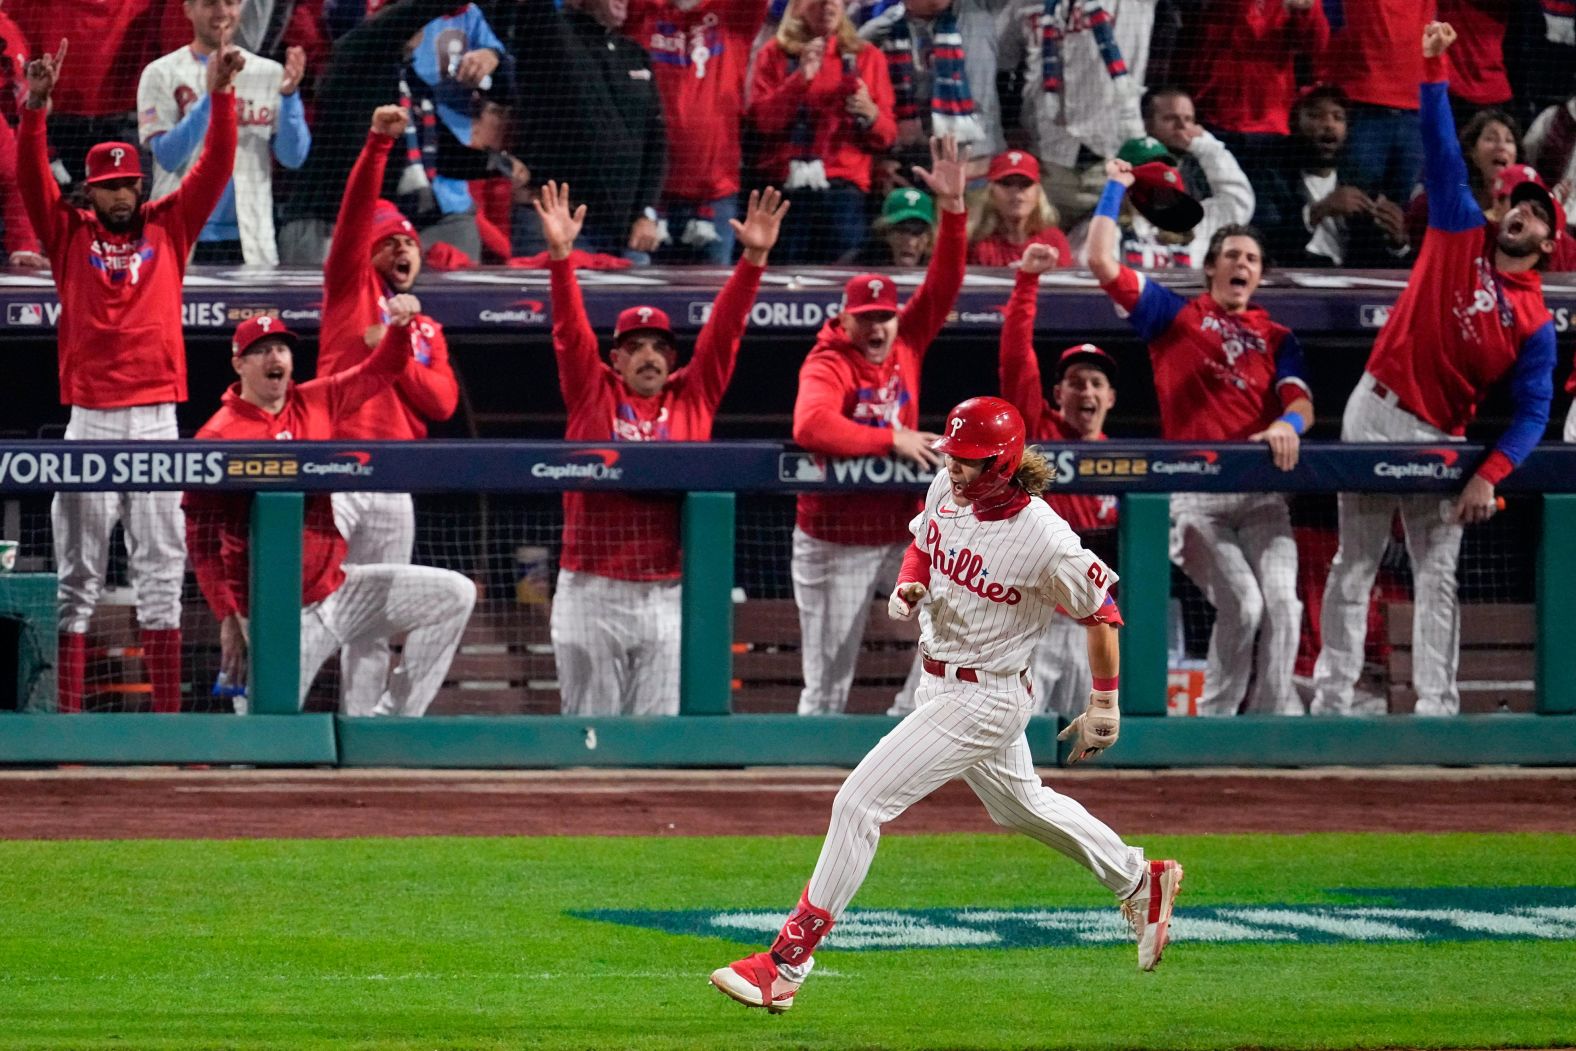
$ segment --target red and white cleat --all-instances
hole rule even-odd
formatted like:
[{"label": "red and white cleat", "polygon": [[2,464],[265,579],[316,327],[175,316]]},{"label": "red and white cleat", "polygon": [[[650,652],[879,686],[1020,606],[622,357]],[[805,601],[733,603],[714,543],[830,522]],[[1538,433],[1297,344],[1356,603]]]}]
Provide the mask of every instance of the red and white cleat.
[{"label": "red and white cleat", "polygon": [[1133,928],[1138,944],[1138,962],[1140,970],[1151,971],[1158,965],[1168,941],[1169,927],[1175,900],[1179,892],[1184,874],[1182,866],[1174,860],[1149,861],[1148,870],[1135,893],[1121,903],[1121,911]]},{"label": "red and white cleat", "polygon": [[792,1007],[795,996],[802,982],[783,977],[769,952],[759,952],[716,970],[710,976],[711,984],[726,995],[739,1002],[751,1007],[764,1007],[772,1014],[785,1012]]}]

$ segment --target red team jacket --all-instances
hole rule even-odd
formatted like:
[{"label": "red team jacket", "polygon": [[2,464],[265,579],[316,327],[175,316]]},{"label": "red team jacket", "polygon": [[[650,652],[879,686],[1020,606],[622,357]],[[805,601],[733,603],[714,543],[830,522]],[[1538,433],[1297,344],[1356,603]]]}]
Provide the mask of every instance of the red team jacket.
[{"label": "red team jacket", "polygon": [[1494,245],[1485,218],[1471,192],[1448,101],[1444,60],[1428,62],[1428,81],[1421,86],[1421,111],[1429,224],[1409,280],[1378,335],[1366,371],[1396,394],[1400,407],[1444,432],[1460,436],[1491,387],[1509,374],[1514,405],[1512,422],[1476,473],[1497,485],[1542,438],[1552,397],[1552,370],[1556,354],[1553,320],[1543,300],[1540,274],[1534,270],[1509,275],[1494,268]]},{"label": "red team jacket", "polygon": [[705,203],[737,193],[740,184],[743,101],[752,42],[765,16],[764,0],[704,0],[687,10],[667,0],[638,0],[630,5],[624,32],[648,52],[662,104],[670,149],[676,157],[668,166],[663,189],[663,198]]},{"label": "red team jacket", "polygon": [[[283,410],[276,416],[241,398],[239,382],[223,395],[222,406],[198,431],[196,439],[244,441],[297,440],[323,441],[338,437],[341,420],[415,366],[411,356],[411,328],[390,327],[373,356],[347,371],[290,386]],[[188,555],[200,588],[215,617],[222,620],[234,613],[249,614],[248,550],[250,495],[189,492],[185,497]],[[346,578],[342,567],[347,545],[336,527],[329,493],[312,493],[306,499],[302,556],[303,606],[319,602],[335,591]]]},{"label": "red team jacket", "polygon": [[211,124],[198,161],[174,193],[141,207],[140,227],[123,237],[103,230],[93,211],[75,208],[64,199],[49,167],[44,111],[24,107],[18,158],[18,187],[51,266],[61,305],[58,337],[61,404],[103,409],[186,401],[187,375],[181,313],[183,283],[189,251],[231,179],[237,132],[233,93],[224,93],[213,106]]},{"label": "red team jacket", "polygon": [[[793,420],[793,440],[811,452],[827,457],[890,456],[894,425],[917,430],[920,375],[924,356],[952,309],[964,278],[966,249],[966,213],[941,212],[940,233],[924,281],[899,312],[898,335],[884,362],[876,366],[843,337],[837,317],[828,320],[818,334],[818,341],[801,366]],[[884,545],[909,541],[908,524],[920,502],[909,493],[858,492],[847,494],[802,493],[797,499],[796,525],[809,535],[828,542],[861,545]]]},{"label": "red team jacket", "polygon": [[[373,219],[393,138],[369,131],[367,141],[350,174],[342,200],[338,223],[324,270],[324,301],[317,371],[320,377],[342,372],[367,359],[372,352],[365,342],[365,329],[388,320],[384,299],[390,292],[371,264]],[[443,421],[453,415],[458,402],[458,388],[449,360],[446,341],[440,323],[423,314],[418,316],[411,345],[413,357],[423,367],[404,371],[394,386],[376,393],[342,419],[336,437],[354,440],[367,439],[410,440],[427,437],[429,421]]]},{"label": "red team jacket", "polygon": [[[998,362],[1001,396],[1013,404],[1023,418],[1029,442],[1051,441],[1058,442],[1083,440],[1044,396],[1040,370],[1033,344],[1033,329],[1037,310],[1038,276],[1019,271],[1004,319]],[[1119,503],[1114,496],[1088,493],[1056,494],[1053,490],[1044,497],[1054,510],[1080,535],[1092,530],[1112,528],[1117,524]],[[1102,432],[1096,440],[1106,440]]]},{"label": "red team jacket", "polygon": [[1329,43],[1331,29],[1321,2],[1304,11],[1289,11],[1281,0],[1228,0],[1213,4],[1208,16],[1198,20],[1191,72],[1192,94],[1200,113],[1207,114],[1209,126],[1234,132],[1289,135],[1289,114],[1297,93],[1295,65],[1298,54],[1320,55]]},{"label": "red team jacket", "polygon": [[[586,314],[571,260],[550,261],[553,337],[560,387],[568,413],[567,441],[704,441],[710,438],[714,416],[733,373],[740,342],[764,270],[741,258],[714,302],[689,364],[672,372],[661,392],[648,398],[635,395],[604,360]],[[564,569],[618,579],[640,581],[677,579],[681,574],[679,531],[680,501],[673,496],[570,491],[563,495],[565,520],[561,564]]]},{"label": "red team jacket", "polygon": [[[791,160],[805,157],[822,159],[828,180],[845,179],[867,193],[870,189],[874,155],[890,147],[896,139],[895,98],[885,58],[879,48],[867,44],[855,55],[856,75],[844,75],[842,56],[831,45],[816,78],[807,84],[797,65],[774,38],[759,52],[749,91],[748,115],[763,139],[760,169],[779,187],[787,177]],[[863,79],[880,114],[869,128],[860,132],[845,108],[846,98],[852,93],[851,80]],[[802,107],[809,122],[810,142],[796,144],[793,133]]]},{"label": "red team jacket", "polygon": [[1243,440],[1274,422],[1293,400],[1311,395],[1303,376],[1302,347],[1291,330],[1271,320],[1267,312],[1251,304],[1243,313],[1231,314],[1222,309],[1207,292],[1189,300],[1123,266],[1117,278],[1102,287],[1118,306],[1129,314],[1130,324],[1148,344],[1164,439],[1202,442]]}]

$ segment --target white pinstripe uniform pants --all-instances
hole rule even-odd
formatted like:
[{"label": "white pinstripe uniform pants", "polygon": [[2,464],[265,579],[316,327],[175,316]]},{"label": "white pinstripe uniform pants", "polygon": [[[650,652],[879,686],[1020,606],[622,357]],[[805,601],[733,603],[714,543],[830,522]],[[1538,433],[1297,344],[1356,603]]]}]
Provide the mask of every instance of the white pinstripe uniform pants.
[{"label": "white pinstripe uniform pants", "polygon": [[[1440,494],[1397,495],[1341,493],[1339,500],[1339,547],[1326,582],[1321,615],[1322,648],[1315,666],[1312,714],[1352,715],[1355,685],[1363,666],[1370,593],[1391,533],[1394,513],[1401,515],[1414,578],[1413,675],[1418,715],[1450,715],[1459,713],[1460,699],[1456,681],[1460,627],[1456,572],[1464,527],[1442,519]],[[1393,393],[1381,396],[1372,377],[1366,373],[1346,402],[1341,439],[1348,442],[1442,442],[1463,440],[1440,431],[1399,406]]]},{"label": "white pinstripe uniform pants", "polygon": [[[358,491],[343,491],[331,495],[335,524],[347,542],[346,564],[381,564],[408,565],[412,562],[415,534],[415,520],[412,494]],[[345,646],[340,652],[341,682],[341,711],[347,715],[371,715],[388,688],[391,655],[389,635],[380,635]]]},{"label": "white pinstripe uniform pants", "polygon": [[[181,592],[186,566],[185,527],[180,492],[57,492],[51,504],[51,522],[58,578],[57,591],[60,632],[85,633],[102,589],[114,526],[122,522],[140,628],[150,630],[178,629],[181,625]],[[179,439],[173,402],[104,410],[72,406],[65,439],[171,441]]]},{"label": "white pinstripe uniform pants", "polygon": [[1198,586],[1217,613],[1210,639],[1204,685],[1198,708],[1200,715],[1227,716],[1236,714],[1246,695],[1248,712],[1302,715],[1303,710],[1291,680],[1301,631],[1302,605],[1296,593],[1297,553],[1285,497],[1274,493],[1245,494],[1179,493],[1171,497],[1171,559]]},{"label": "white pinstripe uniform pants", "polygon": [[300,636],[301,660],[300,698],[304,700],[321,665],[336,651],[349,644],[406,633],[402,659],[370,711],[356,714],[421,717],[432,702],[454,657],[476,599],[476,588],[467,577],[449,570],[423,566],[345,564],[346,580],[329,596],[302,609]]},{"label": "white pinstripe uniform pants", "polygon": [[1134,892],[1145,871],[1145,852],[1129,845],[1076,801],[1045,786],[1036,774],[1024,730],[1035,705],[1022,676],[980,673],[978,685],[923,674],[917,691],[918,707],[875,745],[845,781],[834,802],[829,830],[808,888],[808,900],[838,919],[853,898],[873,861],[882,826],[956,776],[964,779],[998,825],[1026,834],[1088,868],[1102,884],[1121,898]]},{"label": "white pinstripe uniform pants", "polygon": [[678,715],[680,699],[680,652],[682,625],[682,586],[678,580],[631,581],[560,569],[551,610],[550,629],[560,687],[562,714],[575,716]]},{"label": "white pinstripe uniform pants", "polygon": [[[798,704],[799,715],[842,714],[846,707],[874,594],[888,594],[895,584],[908,543],[881,545],[838,544],[815,538],[796,527],[793,532],[791,570],[794,597],[799,613],[804,684]],[[913,709],[914,690],[919,680],[920,657],[917,649],[905,686],[897,693],[890,714],[902,714]]]}]

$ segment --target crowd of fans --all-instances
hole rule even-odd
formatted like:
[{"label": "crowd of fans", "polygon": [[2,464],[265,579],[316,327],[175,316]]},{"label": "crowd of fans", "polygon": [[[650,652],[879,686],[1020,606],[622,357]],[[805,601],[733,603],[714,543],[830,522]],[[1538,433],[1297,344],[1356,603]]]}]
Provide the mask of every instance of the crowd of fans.
[{"label": "crowd of fans", "polygon": [[[434,267],[546,260],[534,202],[546,180],[566,181],[589,210],[581,248],[604,265],[733,261],[741,194],[768,184],[783,188],[796,213],[778,253],[784,262],[923,266],[934,238],[934,205],[911,175],[932,134],[951,135],[970,150],[970,264],[1011,266],[1031,243],[1051,245],[1060,267],[1086,264],[1086,231],[1110,158],[1174,168],[1203,211],[1190,231],[1162,229],[1132,211],[1121,219],[1123,262],[1142,268],[1197,267],[1215,230],[1250,221],[1264,231],[1272,263],[1294,267],[1409,268],[1422,239],[1417,34],[1435,16],[1460,27],[1450,96],[1478,203],[1496,220],[1518,182],[1536,179],[1576,206],[1576,32],[1565,0],[480,0],[93,0],[5,0],[0,20],[0,210],[11,264],[40,267],[45,261],[15,197],[13,133],[25,59],[66,39],[95,51],[53,103],[51,143],[59,183],[79,185],[87,148],[104,139],[141,142],[154,198],[168,193],[196,158],[208,124],[209,57],[228,42],[247,51],[236,177],[198,241],[195,262],[321,266],[345,175],[360,148],[363,117],[375,105],[398,102],[410,115],[402,153],[389,166],[383,191],[419,229]],[[1566,239],[1550,270],[1576,268],[1576,243]]]}]

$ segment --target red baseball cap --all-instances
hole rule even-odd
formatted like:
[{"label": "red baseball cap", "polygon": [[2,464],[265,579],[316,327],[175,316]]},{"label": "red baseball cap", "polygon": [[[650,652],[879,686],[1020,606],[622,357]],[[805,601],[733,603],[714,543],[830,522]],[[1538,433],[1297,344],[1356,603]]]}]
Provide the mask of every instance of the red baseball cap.
[{"label": "red baseball cap", "polygon": [[1059,384],[1070,369],[1078,365],[1090,365],[1104,372],[1112,384],[1116,382],[1118,371],[1116,360],[1107,352],[1092,343],[1085,343],[1066,348],[1059,356],[1055,371],[1055,380]]},{"label": "red baseball cap", "polygon": [[987,175],[988,181],[995,182],[1014,175],[1022,176],[1038,182],[1040,178],[1040,165],[1035,156],[1028,151],[1010,150],[994,156],[990,164]]},{"label": "red baseball cap", "polygon": [[276,317],[259,315],[242,322],[235,331],[232,341],[232,356],[240,356],[256,343],[266,339],[282,339],[292,350],[298,345],[298,337],[288,329],[283,321]]},{"label": "red baseball cap", "polygon": [[[1550,238],[1557,242],[1566,235],[1567,219],[1562,203],[1544,185],[1535,175],[1533,179],[1519,182],[1509,192],[1509,198],[1512,206],[1530,200],[1540,204],[1552,218]],[[1496,179],[1496,193],[1499,184]]]},{"label": "red baseball cap", "polygon": [[877,312],[898,312],[897,286],[891,278],[877,274],[860,274],[849,280],[845,286],[843,301],[840,313],[855,314]]},{"label": "red baseball cap", "polygon": [[111,141],[98,144],[91,148],[86,158],[86,181],[89,185],[110,180],[143,177],[139,151],[134,145],[120,141]]},{"label": "red baseball cap", "polygon": [[617,318],[613,337],[615,344],[619,342],[627,335],[638,332],[649,331],[662,335],[671,343],[677,345],[669,316],[663,309],[652,306],[635,306],[623,310]]},{"label": "red baseball cap", "polygon": [[1181,172],[1173,165],[1157,160],[1135,166],[1132,171],[1135,181],[1130,193],[1133,205],[1142,215],[1161,229],[1183,233],[1191,231],[1203,218],[1203,209],[1199,202],[1188,194]]},{"label": "red baseball cap", "polygon": [[1501,170],[1495,178],[1493,188],[1493,197],[1508,196],[1516,187],[1524,183],[1533,182],[1541,186],[1545,185],[1535,169],[1526,164],[1512,164]]},{"label": "red baseball cap", "polygon": [[415,240],[419,247],[421,242],[420,235],[412,223],[399,210],[393,203],[385,199],[379,199],[374,206],[373,226],[371,243],[375,252],[378,246],[387,238],[400,235],[408,236]]}]

